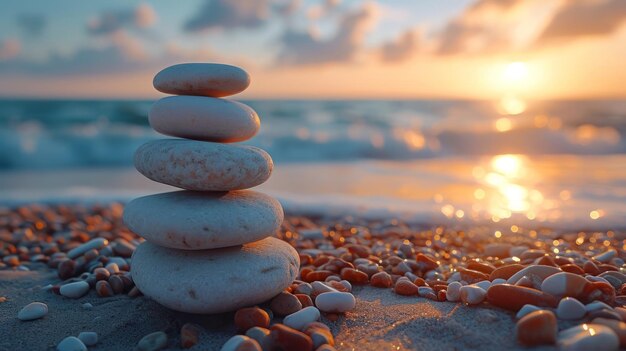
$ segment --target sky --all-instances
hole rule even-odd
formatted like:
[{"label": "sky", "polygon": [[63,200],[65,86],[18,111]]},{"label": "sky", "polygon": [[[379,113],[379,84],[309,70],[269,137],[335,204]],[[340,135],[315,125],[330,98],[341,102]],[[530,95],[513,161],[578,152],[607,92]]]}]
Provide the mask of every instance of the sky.
[{"label": "sky", "polygon": [[418,0],[369,1],[361,0],[203,0],[145,2],[122,0],[96,1],[60,0],[0,1],[0,97],[83,98],[152,98],[160,95],[152,87],[152,77],[162,68],[181,62],[222,62],[241,66],[251,74],[253,82],[242,98],[295,98],[299,99],[422,98],[498,99],[509,97],[531,99],[625,98],[626,91],[626,0]]}]

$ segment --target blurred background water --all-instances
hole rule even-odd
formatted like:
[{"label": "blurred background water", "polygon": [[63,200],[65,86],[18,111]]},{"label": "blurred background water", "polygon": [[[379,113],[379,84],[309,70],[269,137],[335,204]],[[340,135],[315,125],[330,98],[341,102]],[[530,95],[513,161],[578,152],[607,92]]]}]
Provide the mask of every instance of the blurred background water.
[{"label": "blurred background water", "polygon": [[[507,226],[530,223],[569,227],[622,227],[626,222],[626,102],[606,100],[552,101],[525,101],[510,97],[495,101],[446,100],[266,100],[243,101],[257,110],[262,122],[261,132],[247,143],[268,150],[276,163],[275,175],[261,188],[280,197],[290,211],[326,214],[355,214],[386,217],[397,216],[429,222],[446,220],[488,223]],[[0,196],[7,202],[42,200],[58,198],[122,199],[167,188],[144,179],[132,169],[132,154],[143,142],[163,137],[149,128],[147,116],[152,100],[1,100],[0,105]]]}]

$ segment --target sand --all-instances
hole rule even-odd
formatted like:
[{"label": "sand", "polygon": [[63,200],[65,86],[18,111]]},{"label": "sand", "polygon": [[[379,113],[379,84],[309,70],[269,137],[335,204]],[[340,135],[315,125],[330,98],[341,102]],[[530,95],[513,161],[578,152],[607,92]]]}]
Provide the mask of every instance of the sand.
[{"label": "sand", "polygon": [[[0,295],[7,297],[7,301],[0,304],[0,350],[54,350],[57,343],[67,336],[76,335],[83,331],[94,331],[99,334],[100,342],[89,350],[132,350],[143,336],[154,331],[164,331],[169,337],[168,349],[174,350],[179,349],[179,329],[185,322],[193,322],[202,325],[205,330],[198,345],[190,350],[218,350],[225,341],[236,333],[232,314],[226,314],[209,316],[179,313],[166,309],[144,296],[133,298],[123,295],[106,298],[98,297],[93,289],[81,299],[69,299],[41,289],[45,285],[59,281],[54,270],[42,266],[30,272],[0,271]],[[398,296],[389,290],[366,286],[354,288],[353,292],[357,298],[357,308],[334,322],[324,320],[331,328],[335,337],[337,350],[361,350],[365,351],[400,350],[523,350],[514,340],[514,317],[511,313],[485,305],[480,307],[467,307],[457,303],[435,302],[423,298]],[[17,313],[24,306],[33,301],[40,301],[49,305],[49,314],[42,319],[25,322],[17,319]],[[93,309],[84,309],[83,303],[92,303]],[[554,348],[546,347],[534,350],[550,350]]]}]

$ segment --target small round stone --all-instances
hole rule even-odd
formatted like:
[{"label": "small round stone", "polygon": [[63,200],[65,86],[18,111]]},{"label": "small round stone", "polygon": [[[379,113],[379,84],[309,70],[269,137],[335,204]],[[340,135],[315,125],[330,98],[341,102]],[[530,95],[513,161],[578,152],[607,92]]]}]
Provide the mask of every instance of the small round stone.
[{"label": "small round stone", "polygon": [[230,247],[260,240],[273,234],[279,229],[283,219],[283,211],[279,202],[270,196],[250,190],[208,193],[183,191],[155,194],[135,199],[126,205],[123,218],[126,225],[135,233],[158,245],[171,248],[187,250],[198,250]]},{"label": "small round stone", "polygon": [[114,296],[114,292],[111,286],[108,282],[108,281],[103,280],[97,282],[95,288],[98,295],[102,297],[109,297]]},{"label": "small round stone", "polygon": [[145,143],[136,150],[134,157],[134,164],[137,170],[146,177],[157,182],[188,190],[199,191],[225,191],[245,189],[257,186],[268,180],[273,168],[272,158],[264,151],[253,146],[214,143],[180,139],[160,139]]},{"label": "small round stone", "polygon": [[373,274],[370,280],[370,285],[381,288],[388,288],[392,286],[393,285],[393,281],[389,273],[385,272],[379,272],[374,274]]},{"label": "small round stone", "polygon": [[147,335],[142,338],[139,342],[137,346],[140,351],[155,351],[163,349],[167,346],[168,338],[166,334],[162,331],[158,331]]},{"label": "small round stone", "polygon": [[351,293],[343,292],[326,292],[317,296],[315,300],[315,304],[320,311],[327,312],[341,313],[353,310],[355,308],[356,302],[355,297]]},{"label": "small round stone", "polygon": [[48,312],[48,307],[45,303],[39,302],[32,302],[21,309],[18,313],[18,319],[24,321],[28,321],[38,319],[44,317]]},{"label": "small round stone", "polygon": [[83,332],[79,333],[78,338],[79,339],[87,346],[92,346],[98,343],[98,334],[95,332]]},{"label": "small round stone", "polygon": [[264,339],[270,334],[270,333],[269,329],[258,327],[255,327],[248,329],[245,334],[247,336],[255,340],[260,344],[262,344]]},{"label": "small round stone", "polygon": [[244,245],[219,249],[190,251],[165,248],[147,241],[138,246],[132,257],[132,279],[142,293],[168,308],[182,312],[207,314],[225,312],[264,302],[275,296],[289,286],[298,274],[299,258],[295,249],[284,241],[271,237]]},{"label": "small round stone", "polygon": [[222,97],[236,94],[245,90],[250,85],[250,76],[242,69],[238,67],[224,64],[212,63],[184,63],[170,66],[160,71],[154,78],[153,85],[157,90],[167,94],[188,95],[195,95],[215,97]]},{"label": "small round stone", "polygon": [[477,286],[471,285],[467,285],[469,286],[464,286],[460,288],[460,297],[462,302],[468,305],[474,305],[482,303],[485,299],[486,295],[486,291],[481,288]]},{"label": "small round stone", "polygon": [[57,351],[87,351],[87,347],[86,346],[80,339],[73,336],[69,336],[62,340],[57,346]]},{"label": "small round stone", "polygon": [[201,331],[201,326],[191,323],[185,323],[181,328],[181,348],[186,349],[193,347],[194,345],[198,344]]},{"label": "small round stone", "polygon": [[452,282],[447,286],[446,295],[446,299],[451,302],[455,302],[460,301],[461,297],[461,295],[460,291],[463,285],[459,282]]},{"label": "small round stone", "polygon": [[526,315],[532,312],[542,310],[542,309],[536,306],[530,304],[526,304],[518,311],[516,315],[516,319],[520,319]]},{"label": "small round stone", "polygon": [[58,275],[60,279],[65,280],[70,278],[73,277],[76,269],[76,264],[73,260],[70,259],[63,261],[59,264],[58,269]]},{"label": "small round stone", "polygon": [[586,279],[579,275],[567,272],[559,272],[548,277],[541,283],[541,290],[552,295],[559,297],[573,297],[577,298],[581,296],[586,287],[589,283]]},{"label": "small round stone", "polygon": [[492,285],[487,292],[487,300],[493,305],[516,312],[524,306],[524,305],[529,304],[541,307],[556,307],[559,301],[553,296],[545,293],[541,291],[530,288],[507,284],[499,284],[497,285]]},{"label": "small round stone", "polygon": [[251,339],[249,337],[242,335],[236,335],[232,337],[220,348],[220,351],[237,351],[237,348],[244,342]]},{"label": "small round stone", "polygon": [[272,349],[289,350],[311,350],[313,346],[311,338],[307,335],[294,329],[281,324],[276,324],[271,327],[269,337],[264,340],[263,349],[266,349],[267,344],[267,349],[274,350]]},{"label": "small round stone", "polygon": [[406,278],[402,279],[398,279],[395,284],[394,289],[395,293],[399,295],[408,296],[410,296],[417,295],[419,291],[418,286],[413,283]]},{"label": "small round stone", "polygon": [[285,316],[296,312],[302,309],[302,306],[300,302],[297,297],[292,294],[285,292],[281,292],[275,297],[271,300],[270,307],[273,313],[279,316]]},{"label": "small round stone", "polygon": [[234,320],[235,324],[239,330],[244,332],[251,328],[256,327],[268,328],[270,323],[270,318],[267,312],[260,308],[256,307],[252,307],[248,308],[244,308],[240,309],[235,313]]},{"label": "small round stone", "polygon": [[163,134],[188,139],[226,143],[231,142],[240,142],[252,138],[258,131],[260,127],[259,118],[254,110],[245,104],[229,100],[194,96],[175,96],[165,98],[158,101],[153,105],[149,113],[149,121],[152,128]]},{"label": "small round stone", "polygon": [[582,303],[574,298],[566,297],[561,300],[558,305],[556,313],[559,319],[570,320],[574,320],[583,318],[586,314],[585,307]]},{"label": "small round stone", "polygon": [[550,345],[555,343],[557,331],[558,331],[557,320],[552,312],[544,310],[538,310],[530,313],[521,318],[516,325],[516,336],[519,343],[527,346]]},{"label": "small round stone", "polygon": [[60,294],[63,296],[76,299],[81,297],[85,295],[89,291],[90,287],[88,283],[84,281],[78,281],[80,282],[75,282],[63,285],[60,288]]}]

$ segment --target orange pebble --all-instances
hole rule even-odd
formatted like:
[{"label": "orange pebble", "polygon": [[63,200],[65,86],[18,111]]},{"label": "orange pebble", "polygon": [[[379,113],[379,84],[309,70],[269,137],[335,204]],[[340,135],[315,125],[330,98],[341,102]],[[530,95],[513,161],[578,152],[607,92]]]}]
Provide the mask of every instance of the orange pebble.
[{"label": "orange pebble", "polygon": [[492,281],[496,279],[504,279],[506,280],[525,267],[526,266],[524,266],[520,264],[511,264],[509,265],[501,266],[495,269],[489,276],[489,280]]},{"label": "orange pebble", "polygon": [[554,314],[550,311],[543,310],[539,310],[530,313],[521,318],[517,323],[516,328],[516,336],[519,343],[527,346],[550,345],[555,343],[558,329],[557,320]]},{"label": "orange pebble", "polygon": [[338,281],[329,281],[325,283],[338,291],[345,292],[350,292],[350,289],[340,282]]},{"label": "orange pebble", "polygon": [[447,301],[447,291],[445,290],[439,290],[437,293],[437,300],[442,302]]},{"label": "orange pebble", "polygon": [[495,267],[489,264],[481,262],[474,261],[470,261],[467,266],[467,268],[473,270],[488,274],[492,273],[495,269]]},{"label": "orange pebble", "polygon": [[425,286],[427,285],[426,282],[423,278],[419,278],[419,277],[414,280],[414,284],[419,287],[421,286]]},{"label": "orange pebble", "polygon": [[309,273],[304,277],[303,276],[303,280],[310,283],[310,282],[317,281],[323,281],[329,276],[333,275],[335,273],[334,272],[326,270],[320,270],[318,271],[313,271]]},{"label": "orange pebble", "polygon": [[461,276],[461,279],[465,281],[470,284],[471,284],[485,280],[489,280],[489,275],[486,274],[481,272],[461,267],[458,267],[457,269]]},{"label": "orange pebble", "polygon": [[367,284],[369,280],[369,279],[366,273],[356,270],[352,268],[343,268],[341,271],[341,278],[346,280],[351,283],[356,284]]},{"label": "orange pebble", "polygon": [[317,267],[318,267],[329,262],[331,259],[331,257],[325,256],[320,256],[316,258],[315,258],[313,262],[313,265]]},{"label": "orange pebble", "polygon": [[305,308],[310,306],[314,306],[314,304],[310,296],[305,294],[294,294],[294,296],[296,296],[300,302],[302,306],[302,308]]},{"label": "orange pebble", "polygon": [[601,273],[599,269],[596,264],[595,264],[591,261],[587,261],[583,266],[584,272],[593,275],[597,275]]},{"label": "orange pebble", "polygon": [[432,270],[438,267],[439,265],[437,261],[433,258],[429,256],[425,255],[419,252],[416,256],[416,260],[417,262],[420,266],[422,271],[427,271]]},{"label": "orange pebble", "polygon": [[256,307],[252,307],[248,308],[244,308],[240,309],[235,313],[234,320],[235,324],[239,330],[244,332],[253,327],[257,327],[268,328],[270,323],[270,318],[267,312],[260,308]]},{"label": "orange pebble", "polygon": [[181,348],[186,349],[191,348],[199,342],[199,335],[201,331],[201,327],[197,325],[190,323],[185,323],[181,328]]},{"label": "orange pebble", "polygon": [[375,286],[373,287],[387,288],[391,287],[393,283],[392,280],[391,276],[386,272],[380,272],[373,274],[370,281],[370,285]]},{"label": "orange pebble", "polygon": [[559,301],[553,296],[536,289],[513,285],[507,284],[499,284],[497,285],[492,285],[487,292],[487,300],[493,305],[513,311],[517,311],[522,308],[525,304],[529,304],[541,307],[556,307]]},{"label": "orange pebble", "polygon": [[583,292],[583,296],[582,301],[585,303],[589,303],[595,301],[599,301],[604,302],[610,305],[614,305],[616,297],[616,293],[614,288],[610,284],[603,282],[590,282],[585,288]]},{"label": "orange pebble", "polygon": [[270,349],[296,350],[309,351],[313,349],[313,344],[311,338],[307,335],[297,330],[288,327],[282,324],[275,324],[270,329],[270,333],[268,337],[273,347]]},{"label": "orange pebble", "polygon": [[405,279],[399,279],[396,283],[394,289],[395,293],[400,295],[407,296],[417,295],[418,291],[418,287],[416,285],[409,281]]},{"label": "orange pebble", "polygon": [[579,275],[584,275],[585,273],[585,271],[577,265],[573,264],[566,264],[559,267],[565,272],[571,273]]}]

